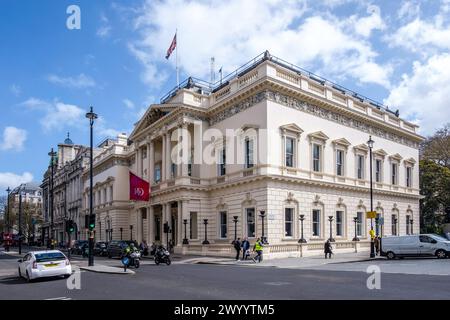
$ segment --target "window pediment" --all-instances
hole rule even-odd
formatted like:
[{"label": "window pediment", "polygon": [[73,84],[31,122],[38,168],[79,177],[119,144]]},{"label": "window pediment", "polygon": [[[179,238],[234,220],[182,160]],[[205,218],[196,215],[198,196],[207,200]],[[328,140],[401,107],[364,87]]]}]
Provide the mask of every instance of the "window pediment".
[{"label": "window pediment", "polygon": [[399,162],[403,159],[401,155],[397,153],[396,154],[389,156],[389,160],[393,161],[397,161]]},{"label": "window pediment", "polygon": [[405,159],[404,161],[405,165],[409,165],[414,166],[414,165],[416,162],[416,160],[415,159],[411,157],[412,158]]},{"label": "window pediment", "polygon": [[281,132],[285,133],[286,131],[295,133],[299,136],[304,132],[299,126],[294,123],[290,123],[292,124],[289,124],[281,126],[280,127]]},{"label": "window pediment", "polygon": [[345,148],[346,150],[351,144],[348,140],[344,138],[340,138],[340,139],[333,140],[332,142],[334,146],[340,146]]},{"label": "window pediment", "polygon": [[384,158],[387,154],[387,152],[382,149],[379,149],[373,152],[375,156],[376,155]]},{"label": "window pediment", "polygon": [[308,139],[309,137],[310,141],[317,140],[324,142],[329,139],[329,137],[321,131],[319,131],[312,133],[308,134]]},{"label": "window pediment", "polygon": [[369,151],[369,147],[365,144],[360,144],[358,145],[353,147],[354,151],[357,152],[367,153]]}]

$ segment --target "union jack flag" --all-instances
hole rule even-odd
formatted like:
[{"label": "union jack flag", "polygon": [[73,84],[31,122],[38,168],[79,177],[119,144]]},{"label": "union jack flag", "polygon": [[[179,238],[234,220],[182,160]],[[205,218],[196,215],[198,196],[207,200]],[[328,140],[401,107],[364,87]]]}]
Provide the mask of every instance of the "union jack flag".
[{"label": "union jack flag", "polygon": [[175,34],[175,35],[170,46],[167,51],[166,56],[166,57],[164,58],[169,59],[170,56],[175,49],[177,44],[177,34]]}]

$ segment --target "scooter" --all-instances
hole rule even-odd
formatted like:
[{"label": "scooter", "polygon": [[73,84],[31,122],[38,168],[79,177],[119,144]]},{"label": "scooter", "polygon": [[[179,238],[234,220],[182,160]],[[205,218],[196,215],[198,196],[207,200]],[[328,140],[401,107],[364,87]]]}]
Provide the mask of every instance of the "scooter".
[{"label": "scooter", "polygon": [[170,254],[168,250],[161,246],[162,247],[157,248],[154,256],[155,264],[158,265],[161,263],[166,263],[166,265],[170,265],[171,263]]}]

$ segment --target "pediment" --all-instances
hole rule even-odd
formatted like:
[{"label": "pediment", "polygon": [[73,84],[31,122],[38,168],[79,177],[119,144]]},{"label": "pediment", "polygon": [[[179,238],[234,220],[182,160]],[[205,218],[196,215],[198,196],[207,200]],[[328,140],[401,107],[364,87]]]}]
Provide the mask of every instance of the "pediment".
[{"label": "pediment", "polygon": [[340,138],[340,139],[333,140],[332,142],[334,145],[343,146],[347,148],[347,147],[351,145],[351,144],[348,140],[344,138]]},{"label": "pediment", "polygon": [[388,159],[392,160],[401,161],[403,159],[401,155],[397,153],[388,157],[390,158]]},{"label": "pediment", "polygon": [[152,105],[145,113],[136,125],[133,131],[130,136],[130,138],[132,141],[137,132],[139,132],[149,126],[163,117],[169,112],[165,111],[164,111],[160,108],[156,107]]},{"label": "pediment", "polygon": [[379,156],[384,157],[388,154],[387,153],[386,151],[382,149],[377,149],[379,150],[376,150],[373,152],[374,154]]},{"label": "pediment", "polygon": [[282,130],[298,133],[296,134],[300,134],[304,132],[299,126],[294,123],[290,123],[292,124],[288,124],[281,126],[280,125],[280,130],[284,131]]},{"label": "pediment", "polygon": [[311,139],[315,139],[325,141],[329,139],[329,137],[321,131],[319,131],[312,133],[308,134],[308,137]]},{"label": "pediment", "polygon": [[369,147],[365,144],[360,144],[352,148],[356,151],[358,151],[366,153],[369,151]]},{"label": "pediment", "polygon": [[404,162],[409,164],[413,165],[417,162],[416,161],[415,159],[411,157],[412,158],[405,159]]}]

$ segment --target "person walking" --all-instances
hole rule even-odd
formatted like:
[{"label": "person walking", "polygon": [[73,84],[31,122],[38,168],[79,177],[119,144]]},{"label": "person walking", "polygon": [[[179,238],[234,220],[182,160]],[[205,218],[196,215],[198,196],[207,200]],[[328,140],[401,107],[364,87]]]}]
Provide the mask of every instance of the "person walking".
[{"label": "person walking", "polygon": [[332,248],[330,240],[327,240],[324,246],[325,259],[327,259],[327,254],[330,259],[331,259],[331,255],[333,252],[332,253]]},{"label": "person walking", "polygon": [[243,251],[243,260],[247,260],[248,256],[249,256],[250,242],[249,243],[247,236],[242,242],[241,246]]},{"label": "person walking", "polygon": [[237,240],[235,240],[233,244],[236,251],[236,261],[239,261],[239,257],[241,249],[241,245],[240,238],[237,238]]},{"label": "person walking", "polygon": [[254,259],[253,257],[253,260],[255,263],[257,259],[259,263],[263,261],[263,245],[260,238],[258,238],[255,243],[254,248],[253,246],[253,251],[255,251],[257,255]]},{"label": "person walking", "polygon": [[377,257],[378,256],[380,252],[380,237],[378,236],[377,235],[374,239],[374,244],[376,252]]}]

